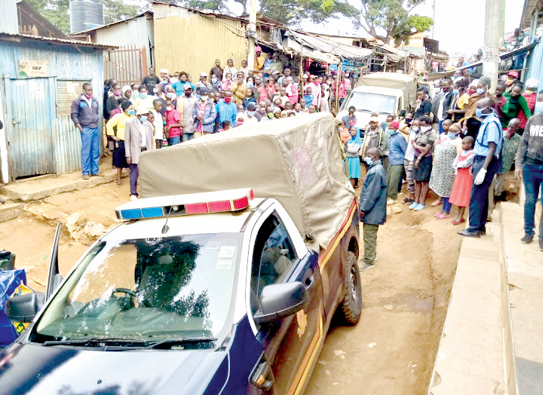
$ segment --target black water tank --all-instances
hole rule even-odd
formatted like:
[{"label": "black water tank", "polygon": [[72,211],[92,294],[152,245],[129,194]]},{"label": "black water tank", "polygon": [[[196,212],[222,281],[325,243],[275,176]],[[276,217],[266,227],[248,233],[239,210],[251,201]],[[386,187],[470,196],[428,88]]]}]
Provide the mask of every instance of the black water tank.
[{"label": "black water tank", "polygon": [[72,34],[73,34],[99,27],[104,25],[104,7],[101,3],[90,0],[76,0],[70,2],[70,29]]}]

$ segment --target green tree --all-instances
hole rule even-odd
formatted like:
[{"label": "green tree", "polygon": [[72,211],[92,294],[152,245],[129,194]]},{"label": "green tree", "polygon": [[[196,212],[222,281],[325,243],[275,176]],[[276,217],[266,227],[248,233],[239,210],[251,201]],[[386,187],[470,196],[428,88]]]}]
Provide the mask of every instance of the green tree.
[{"label": "green tree", "polygon": [[356,18],[360,12],[346,0],[260,0],[260,13],[274,19],[287,25],[298,25],[304,20],[309,20],[316,23],[321,23],[329,19],[341,16],[346,16],[350,18]]},{"label": "green tree", "polygon": [[432,18],[415,14],[413,14],[414,9],[425,2],[425,0],[361,0],[361,10],[359,22],[362,27],[372,36],[388,44],[398,44],[402,42],[408,42],[410,35],[418,32],[422,32],[430,30],[434,22]]},{"label": "green tree", "polygon": [[[25,0],[38,12],[63,32],[69,33],[70,31],[69,0]],[[138,6],[124,4],[122,0],[98,0],[104,4],[104,20],[106,24],[135,16],[140,10]]]}]

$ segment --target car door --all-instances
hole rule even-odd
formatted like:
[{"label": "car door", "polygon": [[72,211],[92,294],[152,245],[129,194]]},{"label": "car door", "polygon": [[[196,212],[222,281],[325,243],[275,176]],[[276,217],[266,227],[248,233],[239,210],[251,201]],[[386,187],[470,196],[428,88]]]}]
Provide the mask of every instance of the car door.
[{"label": "car door", "polygon": [[[278,283],[300,281],[306,288],[309,295],[309,303],[305,308],[292,315],[274,322],[260,325],[255,323],[257,338],[263,347],[266,360],[271,365],[274,377],[273,390],[275,394],[293,394],[298,386],[302,386],[323,338],[323,314],[322,285],[317,253],[303,248],[299,251],[295,246],[292,229],[288,230],[275,209],[263,221],[257,231],[253,252],[250,285],[250,310],[251,318],[258,310],[259,297],[264,286]],[[300,237],[296,232],[294,236]]]}]

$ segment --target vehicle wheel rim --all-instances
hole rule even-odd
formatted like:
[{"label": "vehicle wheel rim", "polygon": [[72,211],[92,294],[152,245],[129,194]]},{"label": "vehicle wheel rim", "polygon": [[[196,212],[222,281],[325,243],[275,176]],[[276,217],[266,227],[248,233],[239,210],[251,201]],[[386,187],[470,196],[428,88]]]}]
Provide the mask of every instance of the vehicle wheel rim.
[{"label": "vehicle wheel rim", "polygon": [[357,301],[358,299],[357,280],[355,269],[354,267],[352,268],[351,269],[351,292],[353,300]]}]

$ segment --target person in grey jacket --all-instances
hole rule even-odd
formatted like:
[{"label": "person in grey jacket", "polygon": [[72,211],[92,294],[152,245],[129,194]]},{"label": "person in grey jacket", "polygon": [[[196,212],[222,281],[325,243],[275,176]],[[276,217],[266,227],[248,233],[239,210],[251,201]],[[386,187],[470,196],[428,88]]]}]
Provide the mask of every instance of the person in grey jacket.
[{"label": "person in grey jacket", "polygon": [[82,175],[84,180],[88,180],[90,176],[99,176],[100,142],[100,131],[99,127],[100,117],[98,100],[93,95],[93,89],[90,83],[83,83],[83,93],[76,99],[72,102],[71,111],[71,116],[76,128],[80,131],[82,144],[81,151]]},{"label": "person in grey jacket", "polygon": [[155,145],[153,133],[153,128],[149,120],[149,110],[142,106],[137,110],[136,117],[127,121],[125,131],[125,152],[127,163],[129,164],[130,174],[129,178],[130,186],[131,200],[136,200],[138,196],[137,186],[139,175],[138,163],[141,153],[150,150],[154,149]]},{"label": "person in grey jacket", "polygon": [[[519,145],[516,157],[516,168],[515,172],[518,178],[522,178],[525,188],[524,222],[525,234],[521,241],[525,244],[531,243],[534,237],[535,219],[535,210],[539,192],[543,185],[543,91],[540,91],[538,95],[533,116],[529,119],[527,123]],[[539,248],[543,252],[543,213],[540,224],[539,239]],[[543,195],[541,201],[543,205]]]},{"label": "person in grey jacket", "polygon": [[363,222],[364,254],[363,260],[364,264],[359,270],[366,270],[373,267],[376,256],[376,248],[377,234],[379,226],[385,223],[386,219],[387,184],[386,179],[386,174],[381,162],[381,152],[376,148],[370,148],[366,153],[364,160],[368,166],[368,170],[365,177],[361,192],[359,208],[361,221]]}]

